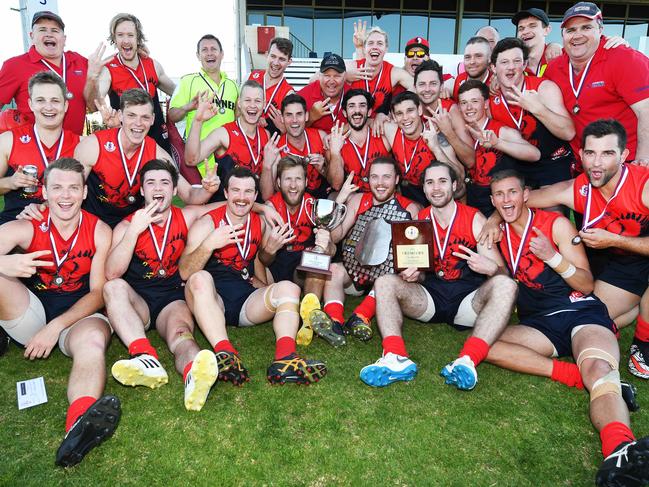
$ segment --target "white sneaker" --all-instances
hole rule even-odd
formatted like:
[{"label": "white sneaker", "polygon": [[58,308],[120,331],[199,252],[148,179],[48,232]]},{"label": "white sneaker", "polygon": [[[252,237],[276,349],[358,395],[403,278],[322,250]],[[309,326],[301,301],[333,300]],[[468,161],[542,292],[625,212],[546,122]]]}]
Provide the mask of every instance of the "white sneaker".
[{"label": "white sneaker", "polygon": [[111,371],[114,378],[123,385],[130,386],[145,386],[154,389],[168,383],[168,375],[166,371],[160,363],[158,359],[148,354],[143,354],[132,358],[117,361],[112,367]]},{"label": "white sneaker", "polygon": [[185,380],[185,392],[184,401],[186,409],[192,411],[200,411],[205,403],[210,391],[218,376],[218,367],[215,355],[211,350],[201,350],[195,357],[193,361],[192,366]]},{"label": "white sneaker", "polygon": [[368,385],[375,387],[383,387],[398,381],[410,381],[417,375],[417,365],[407,357],[406,357],[389,352],[381,357],[373,364],[364,367],[360,372],[360,379]]},{"label": "white sneaker", "polygon": [[445,378],[445,384],[452,385],[462,390],[472,390],[476,385],[478,380],[477,373],[474,363],[468,355],[463,355],[463,356],[448,364],[441,370],[440,375]]}]

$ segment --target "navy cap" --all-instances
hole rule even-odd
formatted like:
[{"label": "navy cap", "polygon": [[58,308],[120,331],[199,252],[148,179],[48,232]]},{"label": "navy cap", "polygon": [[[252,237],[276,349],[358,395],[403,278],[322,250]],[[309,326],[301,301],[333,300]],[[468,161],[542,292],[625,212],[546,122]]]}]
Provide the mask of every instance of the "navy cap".
[{"label": "navy cap", "polygon": [[550,24],[549,18],[546,13],[542,10],[537,8],[530,8],[519,12],[514,15],[512,19],[512,23],[516,26],[518,26],[518,23],[523,19],[531,17],[534,17],[542,21],[542,22],[546,28]]},{"label": "navy cap", "polygon": [[62,20],[60,16],[50,11],[39,11],[34,14],[32,20],[31,26],[33,27],[39,20],[44,19],[49,19],[54,21],[59,24],[59,25],[63,31],[65,29],[65,25]]},{"label": "navy cap", "polygon": [[345,62],[341,56],[332,53],[324,57],[321,63],[320,68],[320,72],[323,72],[329,69],[333,69],[341,73],[346,72],[346,67]]},{"label": "navy cap", "polygon": [[578,2],[578,3],[569,8],[565,13],[561,24],[561,28],[564,27],[566,22],[572,18],[577,17],[583,17],[587,18],[591,20],[598,19],[602,19],[602,15],[601,11],[594,3],[588,2]]}]

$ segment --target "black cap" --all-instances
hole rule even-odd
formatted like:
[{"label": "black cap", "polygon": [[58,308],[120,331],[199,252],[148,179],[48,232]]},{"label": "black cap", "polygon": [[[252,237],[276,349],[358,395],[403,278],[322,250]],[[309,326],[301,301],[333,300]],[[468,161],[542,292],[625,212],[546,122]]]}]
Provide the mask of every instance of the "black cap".
[{"label": "black cap", "polygon": [[336,54],[329,54],[323,58],[320,67],[320,72],[323,72],[329,69],[333,69],[341,73],[346,72],[346,66],[344,61],[342,57]]},{"label": "black cap", "polygon": [[536,8],[530,8],[519,12],[514,15],[512,19],[512,23],[516,26],[518,26],[518,23],[523,19],[531,17],[534,17],[542,21],[545,27],[549,26],[550,21],[548,16],[543,10]]},{"label": "black cap", "polygon": [[31,26],[33,27],[39,20],[44,19],[49,19],[54,21],[59,24],[59,25],[63,31],[65,29],[65,25],[62,20],[60,16],[50,11],[39,11],[34,14],[32,20]]},{"label": "black cap", "polygon": [[578,2],[567,10],[564,15],[563,19],[561,23],[561,28],[563,28],[566,22],[572,18],[577,17],[583,17],[587,18],[591,20],[598,19],[602,19],[602,14],[599,8],[594,3],[588,2]]}]

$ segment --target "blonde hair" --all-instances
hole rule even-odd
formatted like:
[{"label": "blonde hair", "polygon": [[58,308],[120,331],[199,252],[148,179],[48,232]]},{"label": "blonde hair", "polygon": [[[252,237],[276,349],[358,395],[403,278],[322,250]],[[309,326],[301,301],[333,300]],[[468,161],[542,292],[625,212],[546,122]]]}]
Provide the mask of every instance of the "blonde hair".
[{"label": "blonde hair", "polygon": [[110,22],[109,29],[109,35],[108,39],[112,45],[115,45],[115,35],[117,26],[121,23],[127,21],[133,22],[135,26],[136,32],[137,47],[140,49],[144,47],[144,43],[146,42],[146,38],[143,32],[142,24],[137,17],[131,14],[125,13],[120,13],[115,15]]},{"label": "blonde hair", "polygon": [[383,36],[385,41],[386,47],[389,45],[387,32],[382,29],[378,26],[373,26],[367,33],[363,44],[366,45],[367,41],[371,35],[376,33],[381,35]]}]

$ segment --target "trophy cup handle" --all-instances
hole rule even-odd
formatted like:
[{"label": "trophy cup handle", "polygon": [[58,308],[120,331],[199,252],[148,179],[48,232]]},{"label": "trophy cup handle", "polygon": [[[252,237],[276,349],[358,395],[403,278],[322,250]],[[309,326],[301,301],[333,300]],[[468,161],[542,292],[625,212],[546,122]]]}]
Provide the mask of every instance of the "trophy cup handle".
[{"label": "trophy cup handle", "polygon": [[345,217],[347,210],[347,206],[344,204],[338,204],[336,210],[336,214],[333,220],[329,226],[328,224],[328,230],[334,230],[337,226],[341,224]]}]

